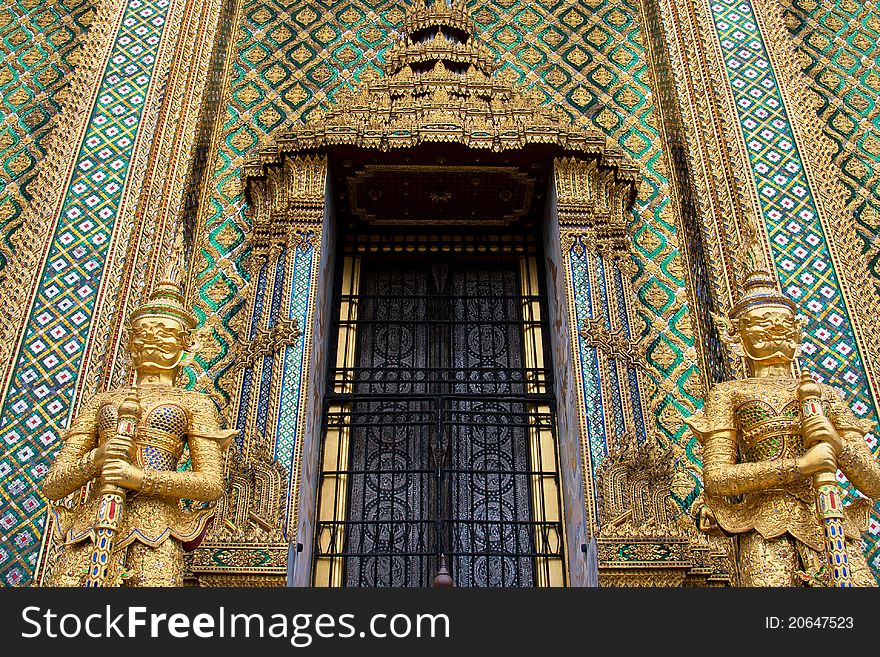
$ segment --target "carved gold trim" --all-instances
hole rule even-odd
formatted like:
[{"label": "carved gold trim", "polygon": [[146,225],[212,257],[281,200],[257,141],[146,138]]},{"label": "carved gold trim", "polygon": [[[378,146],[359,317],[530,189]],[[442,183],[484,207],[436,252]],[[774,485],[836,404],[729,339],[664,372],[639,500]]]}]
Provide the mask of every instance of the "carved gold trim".
[{"label": "carved gold trim", "polygon": [[[701,301],[697,296],[697,287],[700,283],[694,280],[694,255],[688,246],[694,232],[698,232],[705,243],[703,225],[709,225],[701,211],[690,169],[690,161],[683,172],[673,161],[672,150],[675,142],[682,150],[686,150],[684,129],[674,81],[666,79],[663,74],[673,70],[668,39],[664,33],[658,0],[639,0],[639,7],[645,34],[645,49],[651,85],[658,99],[654,104],[659,117],[656,127],[660,135],[665,170],[669,178],[671,214],[676,227],[675,247],[683,265],[681,275],[675,275],[683,280],[689,313],[689,317],[678,327],[686,335],[693,336],[695,347],[685,348],[684,359],[697,367],[696,375],[689,376],[687,384],[705,391],[711,377],[711,369],[706,348],[705,321]],[[686,219],[683,207],[685,194],[690,197],[691,206],[697,216]],[[711,273],[717,263],[700,263]],[[702,219],[697,226],[687,226],[686,221],[692,221]],[[660,72],[660,66],[668,66],[669,71]],[[681,398],[676,389],[675,394]]]},{"label": "carved gold trim", "polygon": [[625,335],[623,326],[618,321],[615,329],[608,331],[604,317],[598,316],[584,321],[578,333],[591,346],[596,347],[607,355],[612,357],[631,367],[646,370],[644,351],[638,343],[631,340]]},{"label": "carved gold trim", "polygon": [[266,330],[261,327],[256,329],[253,337],[239,344],[239,359],[235,367],[254,367],[258,358],[264,357],[270,354],[279,352],[291,344],[302,335],[296,319],[280,318],[271,329]]},{"label": "carved gold trim", "polygon": [[695,201],[701,220],[701,228],[707,238],[707,264],[711,273],[715,295],[722,306],[730,306],[736,295],[736,264],[733,257],[736,248],[744,244],[745,227],[754,221],[743,201],[738,181],[742,177],[731,161],[723,116],[731,110],[721,108],[715,88],[725,71],[719,62],[719,55],[705,48],[702,34],[706,28],[705,17],[700,15],[697,5],[687,0],[644,0],[657,2],[664,35],[668,45],[667,54],[675,74],[673,80],[685,135],[686,154],[696,190]]},{"label": "carved gold trim", "polygon": [[640,444],[634,434],[626,434],[609,448],[596,470],[597,497],[600,513],[600,527],[597,538],[597,554],[601,586],[681,586],[689,576],[694,583],[709,584],[710,579],[718,585],[729,583],[729,539],[707,537],[697,531],[691,518],[680,510],[671,495],[675,475],[674,448],[661,448],[651,439]]},{"label": "carved gold trim", "polygon": [[[226,340],[232,341],[233,337],[223,326],[217,314],[202,301],[197,291],[204,282],[200,277],[200,272],[213,270],[232,280],[238,280],[238,272],[235,262],[235,253],[231,252],[221,256],[208,238],[208,233],[214,226],[207,223],[206,216],[212,206],[212,196],[217,191],[211,187],[213,182],[209,172],[198,194],[198,210],[195,218],[190,269],[191,274],[187,279],[185,296],[189,305],[202,311],[207,318],[203,331],[217,330]],[[234,24],[230,31],[222,60],[223,64],[222,81],[218,88],[225,94],[229,91],[235,74],[236,49],[240,44],[243,27],[240,18],[246,0],[232,0],[228,19]],[[216,123],[212,129],[205,167],[209,170],[217,161],[222,148],[223,135],[221,114],[218,110]],[[208,390],[212,388],[213,374],[203,369],[197,360],[192,365],[198,386]],[[237,411],[237,399],[228,404],[220,403],[221,411],[229,421],[232,417],[233,411]],[[228,369],[232,356],[223,359],[212,367],[214,372]],[[233,376],[233,381],[228,384],[228,390],[239,391],[241,382],[239,377]],[[244,158],[236,157],[231,164],[235,166],[243,164]]]},{"label": "carved gold trim", "polygon": [[[138,248],[145,233],[150,235],[156,228],[156,224],[146,219],[143,213],[138,211],[156,165],[153,161],[156,141],[162,130],[163,100],[167,93],[167,75],[174,66],[174,57],[182,23],[195,6],[190,0],[172,0],[165,23],[153,73],[144,101],[144,108],[138,127],[124,188],[110,238],[110,244],[95,302],[90,331],[83,350],[82,360],[71,406],[77,409],[81,399],[111,385],[108,370],[110,365],[118,360],[124,364],[127,359],[124,337],[129,312],[142,296],[131,292],[142,289],[143,281],[136,282],[135,267],[138,259]],[[130,373],[126,371],[119,374],[119,380],[124,380]]]}]

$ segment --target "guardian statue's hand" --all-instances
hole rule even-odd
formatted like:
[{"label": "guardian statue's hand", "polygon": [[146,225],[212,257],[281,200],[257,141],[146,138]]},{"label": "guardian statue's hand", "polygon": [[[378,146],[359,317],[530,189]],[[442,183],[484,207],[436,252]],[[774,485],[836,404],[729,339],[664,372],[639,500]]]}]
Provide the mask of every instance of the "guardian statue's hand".
[{"label": "guardian statue's hand", "polygon": [[801,428],[804,445],[808,449],[821,442],[825,442],[832,446],[836,455],[841,453],[843,446],[843,440],[833,425],[825,415],[814,415],[804,419],[801,424]]},{"label": "guardian statue's hand", "polygon": [[106,461],[102,473],[102,481],[132,490],[139,490],[143,484],[144,474],[143,470],[138,467],[119,459],[115,459]]}]

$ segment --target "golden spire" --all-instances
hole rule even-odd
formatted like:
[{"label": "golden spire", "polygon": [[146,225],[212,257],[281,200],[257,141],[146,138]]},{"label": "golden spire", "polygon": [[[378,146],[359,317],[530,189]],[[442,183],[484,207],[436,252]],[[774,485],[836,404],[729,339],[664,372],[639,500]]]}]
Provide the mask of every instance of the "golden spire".
[{"label": "golden spire", "polygon": [[785,306],[796,312],[797,308],[794,302],[779,291],[776,281],[768,265],[762,245],[761,237],[757,227],[750,224],[743,256],[741,260],[744,268],[744,276],[742,286],[742,293],[739,299],[731,308],[729,314],[730,319],[734,320],[748,309],[758,306],[772,305],[779,306]]},{"label": "golden spire", "polygon": [[185,268],[184,263],[183,234],[176,223],[172,228],[173,238],[172,248],[167,261],[164,275],[151,294],[148,300],[132,312],[130,319],[131,323],[142,317],[170,317],[180,322],[188,332],[197,326],[197,317],[186,307],[181,283],[181,279]]}]

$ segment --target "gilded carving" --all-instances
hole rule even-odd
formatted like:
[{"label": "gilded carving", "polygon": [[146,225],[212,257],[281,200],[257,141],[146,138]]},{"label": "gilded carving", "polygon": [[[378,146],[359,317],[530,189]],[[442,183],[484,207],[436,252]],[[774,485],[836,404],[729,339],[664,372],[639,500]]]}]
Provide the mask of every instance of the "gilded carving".
[{"label": "gilded carving", "polygon": [[243,457],[234,452],[228,461],[229,483],[225,494],[218,502],[215,520],[201,545],[194,551],[192,572],[202,586],[240,586],[244,574],[254,575],[247,585],[267,586],[278,585],[278,578],[283,583],[287,568],[288,544],[281,529],[285,510],[286,473],[279,463],[271,457],[267,443],[255,436],[245,436],[245,443],[250,446],[250,453]]},{"label": "gilded carving", "polygon": [[239,345],[239,356],[236,363],[236,367],[253,367],[257,360],[270,354],[279,352],[302,336],[296,319],[288,319],[282,318],[273,325],[271,329],[267,330],[261,327],[256,328],[252,337]]},{"label": "gilded carving", "polygon": [[291,245],[295,245],[297,239],[313,239],[306,234],[315,235],[322,222],[327,170],[326,156],[302,156],[286,158],[280,166],[251,172],[246,189],[249,202],[249,210],[255,217],[251,242],[257,250],[270,249],[270,260],[277,260],[277,249],[290,238],[294,240]]},{"label": "gilded carving", "polygon": [[597,539],[597,548],[600,586],[673,586],[723,584],[728,580],[725,540],[700,536],[670,495],[676,474],[673,448],[662,448],[651,438],[640,444],[633,434],[625,434],[618,439],[597,467],[595,482],[600,524]]},{"label": "gilded carving", "polygon": [[644,354],[640,346],[628,338],[622,326],[609,330],[603,317],[587,319],[578,334],[591,344],[607,353],[611,357],[619,359],[628,366],[635,367],[647,370]]},{"label": "gilded carving", "polygon": [[[539,94],[508,82],[504,75],[495,75],[498,67],[489,49],[472,35],[475,29],[464,4],[457,2],[450,4],[417,2],[407,15],[404,39],[393,46],[385,57],[384,78],[368,70],[361,76],[361,86],[352,91],[344,90],[337,94],[331,108],[312,110],[308,123],[278,135],[275,147],[262,150],[245,164],[242,175],[250,181],[273,176],[287,154],[344,144],[383,151],[434,142],[455,142],[473,149],[499,151],[519,149],[529,144],[552,144],[566,151],[590,156],[591,166],[603,169],[590,175],[636,184],[637,168],[599,132],[576,130],[560,107],[542,107]],[[627,190],[609,197],[589,195],[597,214],[614,213],[614,205],[631,192]],[[436,31],[430,40],[416,39],[413,35],[430,25]],[[465,32],[469,37],[461,41],[454,30]]]}]

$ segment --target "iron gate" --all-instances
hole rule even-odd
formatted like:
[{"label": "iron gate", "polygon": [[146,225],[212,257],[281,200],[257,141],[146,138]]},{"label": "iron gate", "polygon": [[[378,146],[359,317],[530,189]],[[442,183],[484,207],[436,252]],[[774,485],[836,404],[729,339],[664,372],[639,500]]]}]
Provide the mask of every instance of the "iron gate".
[{"label": "iron gate", "polygon": [[431,586],[442,555],[457,586],[531,586],[548,583],[563,572],[563,547],[551,375],[543,341],[543,308],[534,256],[496,257],[439,256],[395,257],[346,257],[337,297],[338,344],[325,403],[325,435],[316,539],[315,584],[354,586]]}]

